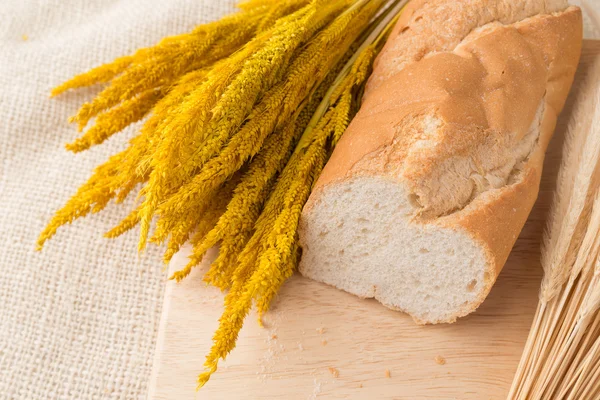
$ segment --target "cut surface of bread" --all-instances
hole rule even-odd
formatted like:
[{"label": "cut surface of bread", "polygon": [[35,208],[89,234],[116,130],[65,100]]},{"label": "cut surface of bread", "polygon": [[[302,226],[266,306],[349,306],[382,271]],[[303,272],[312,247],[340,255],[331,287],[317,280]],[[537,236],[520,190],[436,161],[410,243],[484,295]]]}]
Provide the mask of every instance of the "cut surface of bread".
[{"label": "cut surface of bread", "polygon": [[413,209],[400,185],[384,178],[372,178],[356,177],[325,192],[307,222],[312,227],[305,231],[301,273],[365,298],[374,297],[391,308],[408,311],[419,321],[444,321],[448,319],[447,310],[461,310],[477,299],[490,276],[482,267],[488,264],[483,250],[469,235],[460,230],[454,230],[431,224],[413,224],[410,219]]},{"label": "cut surface of bread", "polygon": [[378,59],[358,113],[334,151],[304,209],[300,225],[300,241],[303,252],[299,271],[306,276],[363,297],[374,297],[388,307],[408,312],[418,323],[452,322],[476,309],[486,297],[504,263],[537,197],[544,153],[570,87],[579,58],[582,31],[580,10],[561,1],[468,1],[433,0],[410,2]]}]

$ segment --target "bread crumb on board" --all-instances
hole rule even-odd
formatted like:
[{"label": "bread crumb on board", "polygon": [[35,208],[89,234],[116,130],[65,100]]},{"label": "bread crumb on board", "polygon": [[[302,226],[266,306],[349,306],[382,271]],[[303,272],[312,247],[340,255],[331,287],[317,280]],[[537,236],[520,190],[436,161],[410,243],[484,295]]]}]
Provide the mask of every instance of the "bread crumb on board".
[{"label": "bread crumb on board", "polygon": [[385,377],[387,378],[391,378],[391,374],[390,370],[386,369],[384,373]]},{"label": "bread crumb on board", "polygon": [[320,328],[316,328],[316,332],[320,334],[323,334],[325,332],[325,328],[321,327]]},{"label": "bread crumb on board", "polygon": [[359,383],[358,388],[363,388],[363,384],[361,383]]},{"label": "bread crumb on board", "polygon": [[322,340],[321,344],[324,346],[327,345],[327,340]]},{"label": "bread crumb on board", "polygon": [[434,360],[438,365],[442,365],[446,364],[446,362],[445,358],[439,355],[435,357]]},{"label": "bread crumb on board", "polygon": [[314,379],[314,387],[312,395],[310,396],[309,397],[310,400],[316,399],[317,397],[321,392],[322,383],[320,382],[316,379]]},{"label": "bread crumb on board", "polygon": [[339,372],[336,368],[332,367],[329,367],[329,371],[332,375],[334,378],[338,378],[339,376]]}]

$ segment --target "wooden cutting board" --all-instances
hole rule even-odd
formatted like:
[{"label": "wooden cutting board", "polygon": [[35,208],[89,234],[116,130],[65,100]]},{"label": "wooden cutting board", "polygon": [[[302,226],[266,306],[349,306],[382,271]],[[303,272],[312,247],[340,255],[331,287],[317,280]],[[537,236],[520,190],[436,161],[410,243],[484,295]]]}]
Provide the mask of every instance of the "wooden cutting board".
[{"label": "wooden cutting board", "polygon": [[[575,86],[564,110],[546,159],[539,198],[492,292],[478,311],[452,325],[418,326],[406,315],[387,309],[374,300],[363,300],[329,286],[296,275],[286,283],[266,320],[266,328],[259,328],[254,315],[247,319],[236,348],[200,393],[195,392],[197,374],[200,372],[222,309],[222,293],[200,281],[204,268],[198,268],[180,285],[170,280],[167,285],[148,398],[152,400],[177,399],[386,399],[505,399],[523,347],[538,300],[537,296],[542,273],[539,261],[539,245],[558,169],[565,128],[577,90]],[[593,59],[600,56],[600,41],[586,41],[576,82],[580,80]],[[189,249],[184,249],[171,264],[170,271],[179,270],[185,263]]]}]

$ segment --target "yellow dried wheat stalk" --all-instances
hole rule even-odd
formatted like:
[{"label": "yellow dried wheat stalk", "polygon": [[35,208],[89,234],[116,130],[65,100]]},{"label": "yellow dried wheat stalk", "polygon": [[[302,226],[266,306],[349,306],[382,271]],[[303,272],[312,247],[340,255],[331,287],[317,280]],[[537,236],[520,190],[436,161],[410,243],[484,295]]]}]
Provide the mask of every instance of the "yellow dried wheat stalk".
[{"label": "yellow dried wheat stalk", "polygon": [[[193,253],[187,266],[171,278],[181,280],[200,262],[209,248],[219,245],[219,254],[203,279],[226,292],[225,309],[205,364],[206,370],[198,379],[199,387],[206,383],[219,364],[235,346],[237,336],[253,304],[262,317],[285,280],[295,271],[299,255],[297,230],[300,214],[314,184],[336,144],[359,106],[363,87],[371,71],[371,65],[406,0],[251,0],[241,3],[239,12],[218,21],[197,27],[192,32],[167,38],[157,44],[78,76],[56,88],[51,94],[95,84],[107,85],[95,99],[83,105],[72,119],[82,130],[93,117],[96,122],[66,148],[78,152],[98,144],[133,123],[148,117],[137,136],[131,140],[128,147],[97,168],[89,179],[53,218],[37,240],[40,249],[58,228],[92,212],[100,212],[112,200],[119,203],[138,188],[140,201],[133,211],[104,236],[113,238],[140,226],[140,250],[148,243],[167,243],[164,259],[167,263],[185,242],[192,243]],[[156,228],[150,233],[151,222],[156,221]]]}]

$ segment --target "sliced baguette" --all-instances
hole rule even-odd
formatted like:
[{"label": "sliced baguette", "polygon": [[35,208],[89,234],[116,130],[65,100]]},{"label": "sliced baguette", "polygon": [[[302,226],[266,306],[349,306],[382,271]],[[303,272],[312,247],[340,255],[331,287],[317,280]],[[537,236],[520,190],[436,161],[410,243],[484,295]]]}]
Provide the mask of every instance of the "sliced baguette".
[{"label": "sliced baguette", "polygon": [[544,154],[571,85],[581,50],[582,26],[580,10],[561,1],[418,0],[410,3],[377,60],[363,99],[362,107],[333,153],[303,211],[300,227],[300,240],[303,251],[300,267],[301,274],[365,298],[373,297],[390,308],[407,312],[419,323],[449,323],[474,311],[487,296],[532,208],[538,192]]}]

